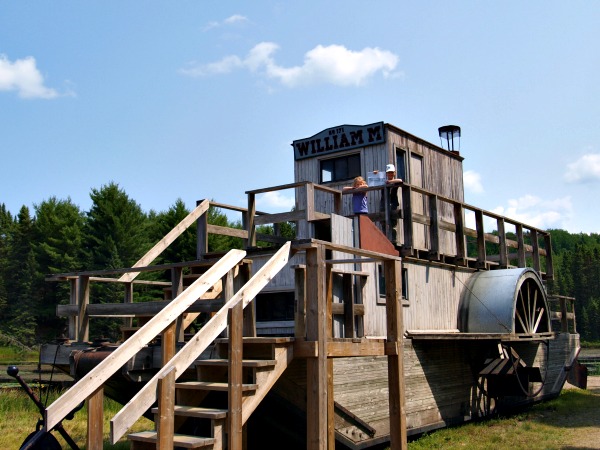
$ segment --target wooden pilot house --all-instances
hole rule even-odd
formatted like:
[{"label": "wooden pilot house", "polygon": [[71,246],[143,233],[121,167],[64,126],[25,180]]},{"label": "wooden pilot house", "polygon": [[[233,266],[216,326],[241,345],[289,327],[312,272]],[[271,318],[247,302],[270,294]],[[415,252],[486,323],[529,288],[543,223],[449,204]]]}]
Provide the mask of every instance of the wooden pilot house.
[{"label": "wooden pilot house", "polygon": [[[318,449],[360,449],[386,445],[394,449],[405,448],[408,437],[558,396],[580,351],[572,299],[548,297],[545,285],[553,276],[550,235],[545,231],[464,203],[462,155],[453,146],[435,145],[382,121],[364,126],[341,125],[293,142],[295,181],[290,184],[247,191],[248,205],[236,206],[201,200],[193,211],[133,266],[121,269],[54,274],[48,280],[71,283],[69,304],[58,306],[57,315],[69,318],[69,341],[44,345],[41,361],[69,371],[78,382],[45,410],[45,431],[51,430],[85,398],[88,403],[87,449],[103,448],[102,405],[104,394],[124,404],[110,422],[109,438],[113,443],[126,435],[133,448],[190,448],[231,449],[276,447]],[[197,228],[197,260],[165,265],[152,265],[157,256],[191,225]],[[89,323],[102,316],[123,322],[123,341],[95,346],[90,342]],[[138,274],[166,270],[171,271],[171,282],[151,282],[163,288],[165,297],[142,303],[136,301],[136,289],[150,281],[138,280]],[[262,213],[255,206],[262,195],[282,191],[296,196],[293,211]],[[232,229],[207,223],[209,206],[242,214],[244,229]],[[123,288],[123,303],[107,304],[89,294],[92,283],[116,283]],[[217,254],[208,252],[208,235],[221,234],[243,238],[245,248]],[[366,192],[369,213],[353,214],[352,195]],[[155,429],[134,433],[129,430],[141,415],[154,419]],[[403,182],[384,183],[380,174],[390,162]],[[297,234],[292,241],[279,235],[280,223],[293,223]],[[359,174],[371,183],[358,191],[345,190]],[[272,225],[273,235],[259,235],[260,225]],[[459,127],[446,127],[444,137],[455,137]]]}]

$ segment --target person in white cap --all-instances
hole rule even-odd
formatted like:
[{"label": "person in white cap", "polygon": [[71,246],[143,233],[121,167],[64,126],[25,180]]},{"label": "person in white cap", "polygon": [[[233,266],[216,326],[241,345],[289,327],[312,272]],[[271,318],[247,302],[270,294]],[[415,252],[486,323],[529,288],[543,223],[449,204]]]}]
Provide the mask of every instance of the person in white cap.
[{"label": "person in white cap", "polygon": [[[400,183],[404,180],[396,177],[396,170],[394,164],[387,164],[385,169],[386,175],[386,184]],[[398,209],[399,205],[398,196],[398,186],[389,188],[389,205],[390,211],[394,211]],[[383,211],[385,210],[384,197],[383,192],[382,194],[380,204],[380,210]],[[378,171],[374,171],[374,173],[378,173]]]}]

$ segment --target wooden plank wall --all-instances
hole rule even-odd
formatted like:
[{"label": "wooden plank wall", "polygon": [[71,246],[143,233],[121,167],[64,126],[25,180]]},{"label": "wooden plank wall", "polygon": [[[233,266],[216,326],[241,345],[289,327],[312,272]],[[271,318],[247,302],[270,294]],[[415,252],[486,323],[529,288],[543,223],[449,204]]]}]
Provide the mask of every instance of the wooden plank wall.
[{"label": "wooden plank wall", "polygon": [[[464,350],[464,343],[447,341],[414,344],[407,338],[404,342],[404,369],[405,373],[407,425],[408,431],[420,427],[425,427],[445,421],[454,422],[461,421],[469,410],[473,384],[471,369]],[[335,358],[334,363],[334,398],[336,402],[376,429],[375,437],[389,433],[389,423],[387,373],[386,357],[356,357],[354,358]],[[370,439],[364,431],[352,424],[345,424],[336,430],[351,439],[364,440]]]},{"label": "wooden plank wall", "polygon": [[408,307],[403,307],[405,330],[450,330],[457,329],[459,301],[465,286],[473,271],[438,266],[413,263],[403,260],[403,267],[407,269],[408,281]]},{"label": "wooden plank wall", "polygon": [[[403,267],[407,269],[406,273],[408,278],[408,305],[403,308],[405,330],[455,330],[458,326],[458,311],[460,300],[464,287],[472,273],[472,270],[414,263],[404,260]],[[373,273],[370,277],[373,281],[373,285],[369,287],[369,295],[366,300],[364,324],[366,336],[376,337],[385,336],[385,305],[377,303],[377,273],[375,264],[368,264]]]}]

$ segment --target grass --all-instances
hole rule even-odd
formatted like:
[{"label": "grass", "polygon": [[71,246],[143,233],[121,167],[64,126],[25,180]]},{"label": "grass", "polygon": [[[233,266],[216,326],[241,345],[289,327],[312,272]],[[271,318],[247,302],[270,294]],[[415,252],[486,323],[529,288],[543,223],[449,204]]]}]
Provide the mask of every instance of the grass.
[{"label": "grass", "polygon": [[14,346],[0,346],[0,364],[7,364],[5,365],[13,364],[17,362],[23,363],[24,362],[36,363],[39,358],[39,352],[35,351],[30,351],[24,350]]},{"label": "grass", "polygon": [[[451,428],[442,429],[409,442],[409,449],[456,449],[479,450],[494,448],[526,449],[531,450],[540,449],[585,448],[585,439],[589,439],[590,433],[600,434],[600,402],[597,394],[581,390],[565,390],[557,399],[535,405],[526,411],[519,414],[473,423]],[[584,445],[577,445],[582,441]]]},{"label": "grass", "polygon": [[[35,430],[37,421],[41,417],[38,409],[22,390],[6,389],[0,389],[0,444],[0,448],[5,449],[19,448],[26,437]],[[76,413],[74,419],[70,421],[63,421],[63,426],[68,433],[80,447],[84,449],[87,430],[87,409],[85,407]],[[109,443],[108,434],[110,419],[120,410],[120,405],[106,397],[104,404],[105,408],[103,431],[105,435],[104,444],[104,449],[129,449],[130,444],[124,437],[114,446]],[[142,418],[132,427],[132,431],[151,430],[154,424],[150,420]],[[49,395],[48,405],[59,396],[59,392],[53,390]],[[59,433],[53,432],[54,436],[58,439],[63,448],[69,448]]]}]

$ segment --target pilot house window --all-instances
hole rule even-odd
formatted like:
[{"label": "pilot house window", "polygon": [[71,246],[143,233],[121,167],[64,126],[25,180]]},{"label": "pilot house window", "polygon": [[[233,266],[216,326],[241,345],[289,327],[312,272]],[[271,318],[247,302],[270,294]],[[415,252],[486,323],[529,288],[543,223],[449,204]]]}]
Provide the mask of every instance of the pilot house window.
[{"label": "pilot house window", "polygon": [[359,153],[341,157],[321,160],[320,163],[320,183],[324,183],[348,180],[361,175],[360,158],[360,154]]}]

